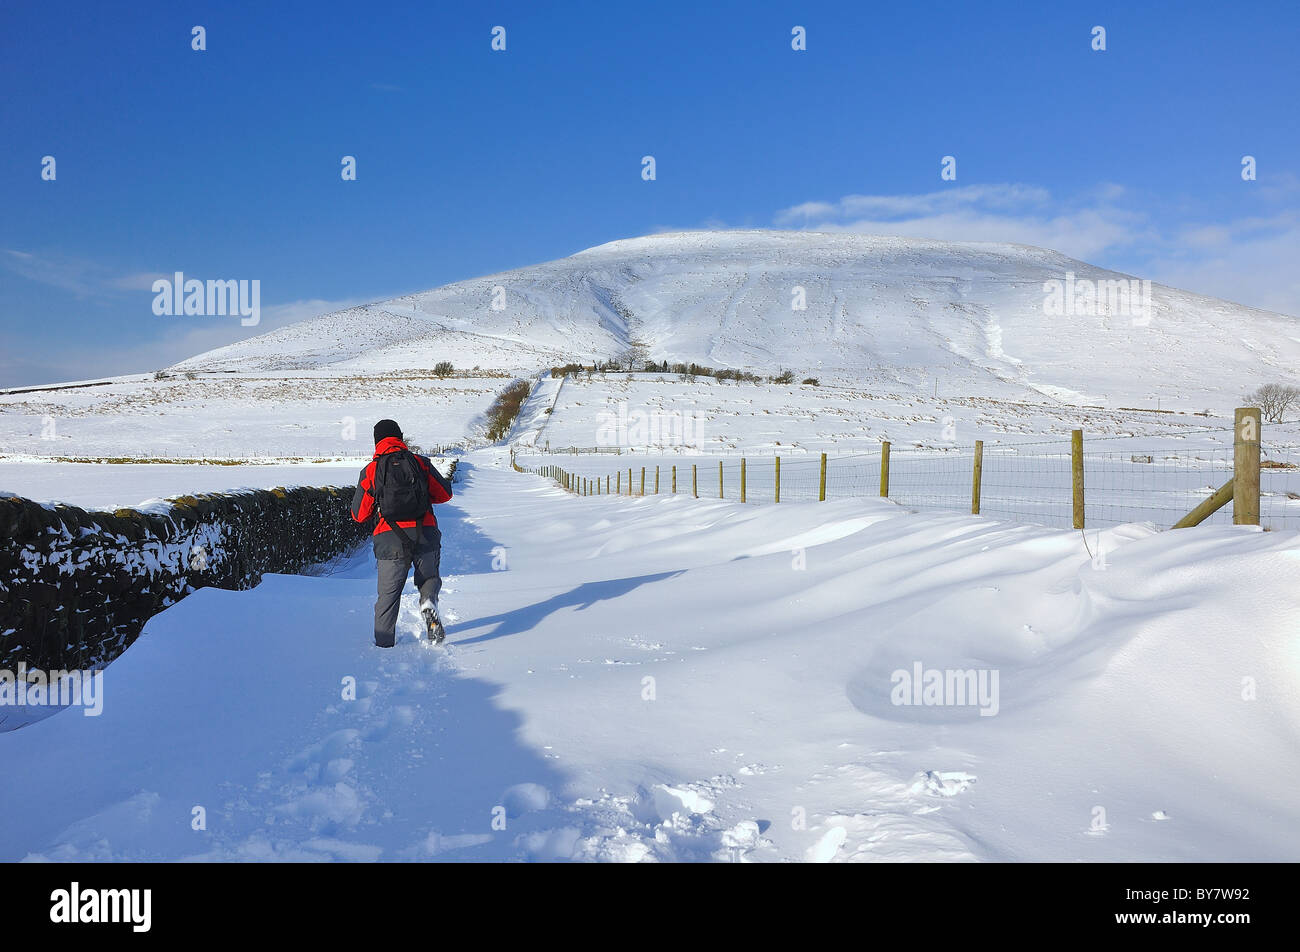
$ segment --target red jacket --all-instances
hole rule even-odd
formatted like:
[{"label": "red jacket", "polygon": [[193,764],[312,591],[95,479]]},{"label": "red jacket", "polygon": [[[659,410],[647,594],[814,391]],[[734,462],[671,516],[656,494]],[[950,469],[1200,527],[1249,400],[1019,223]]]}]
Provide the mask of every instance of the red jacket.
[{"label": "red jacket", "polygon": [[[376,462],[380,456],[408,448],[404,442],[393,436],[382,440],[376,447],[374,457],[361,473],[350,511],[355,521],[363,523],[375,515],[375,499],[373,492]],[[432,504],[448,502],[452,497],[451,484],[436,470],[427,457],[416,455],[416,460],[428,475],[429,497]],[[392,527],[380,516],[374,530],[376,536],[384,532],[391,531]],[[436,519],[431,509],[419,523],[423,526],[437,526]],[[398,527],[410,528],[416,525],[415,521],[398,521]]]}]

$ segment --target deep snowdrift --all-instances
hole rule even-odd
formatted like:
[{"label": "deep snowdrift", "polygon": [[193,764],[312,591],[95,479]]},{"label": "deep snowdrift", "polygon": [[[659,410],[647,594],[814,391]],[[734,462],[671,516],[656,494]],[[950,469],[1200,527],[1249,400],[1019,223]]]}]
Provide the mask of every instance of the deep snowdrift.
[{"label": "deep snowdrift", "polygon": [[[323,577],[270,577],[254,592],[201,591],[154,619],[136,645],[106,671],[103,715],[69,711],[0,738],[0,757],[16,765],[0,792],[0,859],[450,859],[495,858],[830,860],[1295,860],[1300,857],[1300,768],[1294,754],[1300,719],[1300,535],[1232,527],[1163,532],[1135,525],[1101,533],[1101,557],[1090,559],[1080,535],[955,515],[913,515],[881,500],[749,506],[681,497],[576,499],[537,477],[513,474],[498,453],[474,456],[455,504],[443,508],[450,649],[440,652],[416,642],[414,603],[408,603],[393,651],[368,646],[373,574],[366,555]],[[896,705],[899,674],[916,668],[997,673],[997,690],[984,705]],[[191,829],[193,807],[206,808],[207,830]],[[356,678],[358,700],[343,700],[344,678]]]}]

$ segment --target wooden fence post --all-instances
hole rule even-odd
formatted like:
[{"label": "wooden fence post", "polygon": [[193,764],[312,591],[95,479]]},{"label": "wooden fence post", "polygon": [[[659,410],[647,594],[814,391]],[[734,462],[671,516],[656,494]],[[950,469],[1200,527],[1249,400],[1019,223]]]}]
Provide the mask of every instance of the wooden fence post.
[{"label": "wooden fence post", "polygon": [[972,514],[978,515],[980,513],[981,497],[983,440],[976,440],[975,446],[972,492]]},{"label": "wooden fence post", "polygon": [[671,492],[675,495],[677,491],[677,486],[676,467],[675,464],[671,467]]},{"label": "wooden fence post", "polygon": [[616,493],[617,494],[621,495],[621,469],[617,474],[615,483]]},{"label": "wooden fence post", "polygon": [[1085,526],[1085,504],[1083,450],[1083,429],[1076,429],[1072,431],[1071,444],[1073,507],[1073,528],[1082,530]]},{"label": "wooden fence post", "polygon": [[888,497],[889,491],[890,441],[882,441],[881,477],[880,478],[880,497]]},{"label": "wooden fence post", "polygon": [[1237,525],[1260,525],[1261,410],[1257,408],[1239,408],[1235,410],[1234,433],[1234,465],[1233,522]]},{"label": "wooden fence post", "polygon": [[723,461],[719,459],[718,470],[719,492],[719,499],[724,498],[723,479]]},{"label": "wooden fence post", "polygon": [[744,504],[747,500],[746,460],[743,456],[741,459],[740,478],[740,502]]},{"label": "wooden fence post", "polygon": [[827,456],[826,452],[822,452],[820,462],[820,470],[819,501],[825,501],[826,497]]},{"label": "wooden fence post", "polygon": [[693,498],[698,498],[697,464],[692,464],[692,492]]},{"label": "wooden fence post", "polygon": [[628,478],[629,496],[633,496],[633,471],[631,467],[629,467],[628,472],[629,480]]},{"label": "wooden fence post", "polygon": [[781,458],[779,455],[775,457],[775,497],[774,502],[779,503],[780,501],[781,473]]},{"label": "wooden fence post", "polygon": [[654,494],[659,494],[660,476],[660,466],[656,464],[655,469]]},{"label": "wooden fence post", "polygon": [[639,496],[645,496],[645,483],[646,471],[644,466],[642,465],[640,475],[640,487]]}]

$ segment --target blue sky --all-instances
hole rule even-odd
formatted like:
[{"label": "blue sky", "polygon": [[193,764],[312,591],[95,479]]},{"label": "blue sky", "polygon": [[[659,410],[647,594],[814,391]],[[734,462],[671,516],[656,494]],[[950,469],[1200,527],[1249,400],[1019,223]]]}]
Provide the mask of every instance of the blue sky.
[{"label": "blue sky", "polygon": [[[670,228],[765,227],[837,229],[1044,245],[1098,264],[1254,305],[1300,315],[1300,124],[1295,120],[1300,6],[1292,2],[1042,3],[399,3],[382,12],[364,3],[4,2],[0,22],[0,387],[148,370],[296,318],[566,255],[606,241]],[[245,329],[234,318],[154,316],[151,279],[180,270],[190,277],[261,280],[263,324]],[[957,181],[940,181],[942,156],[957,157]],[[341,181],[341,156],[357,157],[357,181]],[[641,156],[656,156],[657,180],[641,180]],[[1241,156],[1256,157],[1258,180],[1242,181]],[[807,28],[807,51],[791,50],[791,27]],[[191,50],[192,26],[205,26],[207,50]],[[490,50],[495,25],[506,27],[506,51]],[[1106,27],[1106,51],[1090,49],[1095,25]],[[41,180],[43,156],[56,159],[56,180]]]}]

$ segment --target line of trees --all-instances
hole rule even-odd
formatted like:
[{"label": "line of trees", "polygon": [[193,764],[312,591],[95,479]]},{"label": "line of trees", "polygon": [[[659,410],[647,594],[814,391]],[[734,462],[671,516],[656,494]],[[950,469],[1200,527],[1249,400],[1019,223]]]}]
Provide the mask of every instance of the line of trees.
[{"label": "line of trees", "polygon": [[[612,359],[594,359],[589,363],[574,361],[551,367],[551,375],[557,377],[571,374],[605,372],[636,372],[676,374],[686,382],[693,382],[696,377],[708,377],[718,380],[734,380],[738,382],[793,384],[797,377],[793,371],[786,369],[775,375],[765,377],[745,370],[723,368],[719,369],[691,362],[652,361],[648,356],[648,349],[642,342],[634,342]],[[804,385],[819,386],[819,380],[813,376],[802,379]]]}]

